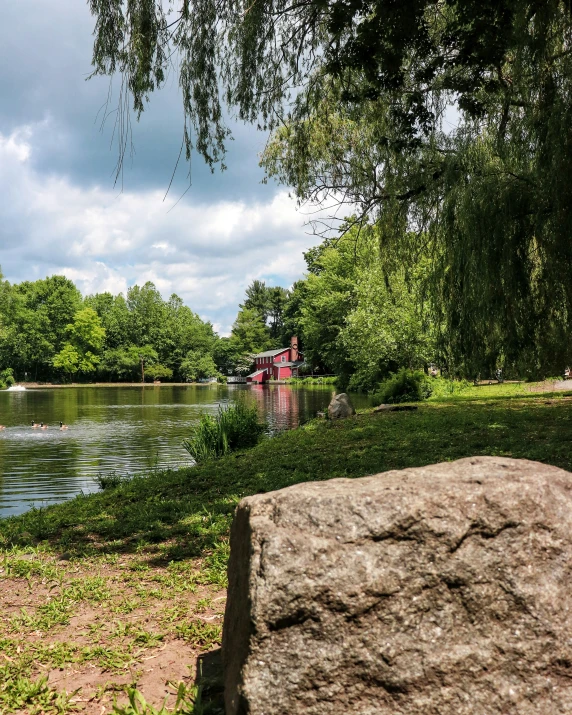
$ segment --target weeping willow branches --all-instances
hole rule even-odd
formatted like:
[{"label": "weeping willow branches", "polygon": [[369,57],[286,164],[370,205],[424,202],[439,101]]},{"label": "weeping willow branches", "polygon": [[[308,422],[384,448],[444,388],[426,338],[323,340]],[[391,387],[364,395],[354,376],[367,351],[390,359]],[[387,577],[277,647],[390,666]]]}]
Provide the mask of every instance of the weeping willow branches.
[{"label": "weeping willow branches", "polygon": [[327,201],[356,216],[357,223],[377,223],[387,253],[413,263],[423,254],[431,259],[430,282],[446,360],[484,365],[496,362],[521,363],[531,370],[572,359],[569,336],[572,332],[572,248],[572,26],[569,0],[192,0],[89,0],[96,23],[93,61],[96,75],[120,73],[138,115],[171,70],[178,73],[184,109],[184,143],[187,159],[195,147],[211,167],[223,164],[229,131],[224,119],[229,113],[274,133],[262,160],[268,172],[293,188],[300,200]]}]

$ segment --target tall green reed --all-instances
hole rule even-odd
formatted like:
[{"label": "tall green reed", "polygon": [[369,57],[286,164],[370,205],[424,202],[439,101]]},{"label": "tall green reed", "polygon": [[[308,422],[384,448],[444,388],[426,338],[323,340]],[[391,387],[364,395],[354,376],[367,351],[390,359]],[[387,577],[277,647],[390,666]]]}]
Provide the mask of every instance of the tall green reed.
[{"label": "tall green reed", "polygon": [[217,416],[202,414],[189,439],[183,441],[183,446],[192,457],[196,463],[219,458],[234,450],[256,446],[267,425],[260,423],[256,406],[249,406],[242,400],[226,408],[219,406]]}]

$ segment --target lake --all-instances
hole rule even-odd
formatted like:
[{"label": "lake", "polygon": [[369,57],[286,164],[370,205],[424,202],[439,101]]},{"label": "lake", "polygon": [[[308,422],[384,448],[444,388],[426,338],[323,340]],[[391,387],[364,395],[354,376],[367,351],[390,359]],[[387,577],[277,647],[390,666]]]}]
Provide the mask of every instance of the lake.
[{"label": "lake", "polygon": [[[95,386],[35,389],[18,392],[0,391],[0,424],[7,426],[0,433],[0,517],[22,513],[33,506],[38,507],[65,500],[82,491],[88,493],[98,489],[95,479],[101,473],[136,474],[153,467],[176,467],[190,464],[192,460],[180,444],[202,412],[216,413],[218,406],[242,398],[255,402],[273,432],[295,427],[313,417],[328,404],[334,391],[332,387],[297,387],[286,385],[255,386],[195,385],[182,386],[165,384],[154,386]],[[366,396],[351,396],[357,408],[369,404]],[[32,429],[32,420],[48,424],[48,430]],[[69,430],[59,431],[59,421],[69,425]]]}]

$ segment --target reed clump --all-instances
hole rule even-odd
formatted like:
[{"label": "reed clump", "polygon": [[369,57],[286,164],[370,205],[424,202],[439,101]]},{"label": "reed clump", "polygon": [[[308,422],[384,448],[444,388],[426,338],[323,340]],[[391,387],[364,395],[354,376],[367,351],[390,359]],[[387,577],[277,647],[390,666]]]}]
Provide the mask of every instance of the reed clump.
[{"label": "reed clump", "polygon": [[184,447],[197,464],[213,459],[217,459],[236,449],[250,448],[257,444],[265,430],[265,424],[260,423],[256,406],[249,406],[243,400],[226,408],[219,406],[217,416],[203,414],[189,439],[183,441]]}]

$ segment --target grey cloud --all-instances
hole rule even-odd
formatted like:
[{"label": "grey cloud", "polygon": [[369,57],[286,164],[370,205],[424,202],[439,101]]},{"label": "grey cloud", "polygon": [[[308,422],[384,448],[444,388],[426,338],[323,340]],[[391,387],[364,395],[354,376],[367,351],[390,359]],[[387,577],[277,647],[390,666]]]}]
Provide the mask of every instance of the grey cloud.
[{"label": "grey cloud", "polygon": [[[114,116],[109,117],[103,132],[99,131],[100,110],[108,95],[109,83],[108,78],[85,79],[91,71],[91,56],[93,21],[86,4],[71,0],[54,0],[47,5],[44,0],[26,0],[24,12],[21,3],[9,3],[3,10],[3,23],[0,32],[0,84],[0,130],[5,134],[26,123],[42,124],[36,134],[37,142],[33,162],[38,171],[67,174],[78,184],[110,186],[118,150],[110,147]],[[182,114],[176,78],[171,78],[164,89],[154,95],[140,122],[132,121],[135,156],[127,163],[123,186],[128,189],[156,187],[166,189],[177,158],[181,140]],[[192,187],[188,193],[198,200],[206,197],[251,200],[268,194],[268,188],[259,185],[264,173],[258,166],[257,154],[263,148],[265,137],[250,126],[233,125],[235,141],[229,143],[228,172],[211,174],[200,157],[194,157],[192,165]],[[173,188],[172,196],[175,201],[187,187],[187,166],[181,163]]]},{"label": "grey cloud", "polygon": [[0,265],[11,281],[32,280],[60,271],[72,278],[84,293],[103,290],[122,291],[134,283],[152,279],[165,296],[175,291],[198,313],[228,331],[248,283],[254,278],[270,279],[273,283],[288,286],[303,272],[302,251],[317,241],[302,228],[306,217],[296,213],[292,203],[273,184],[261,185],[262,174],[257,156],[266,138],[251,127],[233,126],[235,141],[229,144],[228,172],[211,174],[200,158],[194,157],[192,167],[193,187],[173,210],[169,211],[187,186],[185,165],[181,165],[169,197],[162,202],[180,146],[183,115],[175,81],[154,96],[140,123],[133,124],[135,155],[125,170],[123,192],[113,186],[112,174],[117,150],[109,147],[112,131],[112,116],[101,133],[96,118],[108,94],[108,79],[98,78],[85,82],[90,66],[93,22],[86,4],[75,0],[30,0],[5,5],[0,33]]}]

